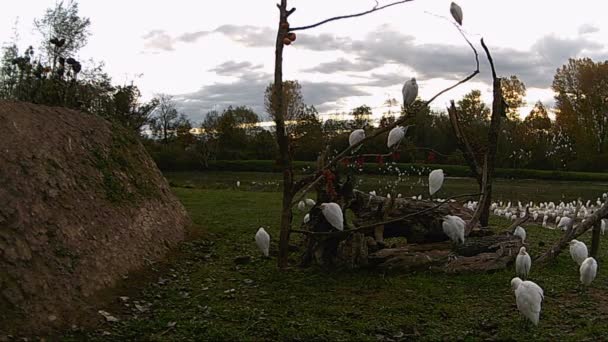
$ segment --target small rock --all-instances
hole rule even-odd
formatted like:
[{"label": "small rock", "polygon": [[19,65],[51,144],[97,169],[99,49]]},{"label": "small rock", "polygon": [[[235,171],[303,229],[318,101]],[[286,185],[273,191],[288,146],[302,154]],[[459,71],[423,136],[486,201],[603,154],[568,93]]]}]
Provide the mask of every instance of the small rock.
[{"label": "small rock", "polygon": [[102,334],[103,336],[107,336],[111,335],[111,333],[107,331],[103,331]]},{"label": "small rock", "polygon": [[109,313],[105,311],[101,310],[99,310],[98,313],[102,315],[105,318],[107,322],[118,322],[119,320],[119,319],[113,316]]},{"label": "small rock", "polygon": [[252,257],[248,255],[245,256],[238,256],[234,259],[234,263],[239,264],[246,264],[252,261]]},{"label": "small rock", "polygon": [[57,320],[57,316],[53,315],[49,315],[48,318],[48,320],[52,322],[56,320]]},{"label": "small rock", "polygon": [[232,289],[225,290],[224,293],[232,293],[236,291],[234,288],[230,288]]},{"label": "small rock", "polygon": [[172,328],[176,326],[177,322],[169,322],[167,325],[168,328]]},{"label": "small rock", "polygon": [[254,283],[254,281],[250,279],[244,279],[243,281],[244,283],[249,285]]},{"label": "small rock", "polygon": [[123,302],[127,302],[129,299],[129,297],[125,296],[120,296],[119,299]]},{"label": "small rock", "polygon": [[142,305],[136,304],[135,303],[135,307],[138,311],[143,313],[144,312],[148,311],[148,307]]}]

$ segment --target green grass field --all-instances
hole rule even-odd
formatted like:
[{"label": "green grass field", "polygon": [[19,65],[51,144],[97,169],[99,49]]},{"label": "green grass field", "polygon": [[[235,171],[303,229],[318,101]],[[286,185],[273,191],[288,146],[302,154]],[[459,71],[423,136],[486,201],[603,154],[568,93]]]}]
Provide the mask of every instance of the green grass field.
[{"label": "green grass field", "polygon": [[[136,288],[118,288],[115,303],[104,308],[122,320],[116,323],[105,323],[96,330],[70,332],[62,337],[67,340],[148,340],[233,341],[242,340],[337,341],[458,340],[467,341],[490,340],[538,340],[547,341],[570,340],[604,340],[608,338],[608,277],[602,266],[607,257],[608,243],[602,242],[599,260],[600,268],[598,276],[587,293],[578,292],[578,268],[566,252],[555,263],[545,268],[531,267],[531,279],[544,288],[545,298],[539,326],[534,328],[521,322],[509,284],[515,268],[489,274],[454,275],[381,273],[369,270],[322,270],[314,267],[306,269],[295,268],[282,272],[277,270],[275,255],[270,260],[261,258],[253,239],[258,226],[268,226],[272,237],[271,254],[276,255],[280,201],[276,174],[234,173],[201,174],[168,174],[176,193],[188,210],[194,222],[195,238],[182,244],[167,265],[155,265],[156,271],[146,275],[151,279]],[[511,194],[521,194],[521,200],[554,199],[562,193],[566,196],[595,198],[602,189],[591,183],[554,184],[546,182],[518,183],[497,183],[497,193],[506,199]],[[528,250],[534,259],[559,237],[559,232],[528,225]],[[470,181],[448,179],[445,192],[468,191]],[[252,255],[251,263],[235,265],[235,256]],[[492,223],[498,231],[510,223],[495,218]],[[236,177],[241,180],[241,188],[235,189]],[[581,239],[590,246],[590,234]],[[117,296],[130,296],[125,304]],[[293,262],[297,262],[298,253],[292,253]],[[133,307],[136,300],[144,310]],[[300,222],[302,214],[298,214],[294,222]]]}]

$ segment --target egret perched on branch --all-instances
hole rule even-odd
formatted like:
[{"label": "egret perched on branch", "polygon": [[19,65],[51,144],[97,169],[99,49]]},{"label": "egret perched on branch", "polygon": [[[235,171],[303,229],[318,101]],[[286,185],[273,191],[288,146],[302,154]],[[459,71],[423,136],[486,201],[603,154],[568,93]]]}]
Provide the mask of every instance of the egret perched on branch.
[{"label": "egret perched on branch", "polygon": [[311,206],[311,207],[315,205],[316,203],[313,199],[307,198],[305,199],[305,203],[307,206]]},{"label": "egret perched on branch", "polygon": [[526,236],[526,232],[524,228],[520,226],[518,226],[515,230],[513,234],[515,236],[517,236],[521,238],[523,244],[525,242]]},{"label": "egret perched on branch", "polygon": [[342,211],[340,207],[337,203],[331,202],[329,203],[321,203],[320,207],[325,218],[332,226],[341,231],[343,230],[343,215]]},{"label": "egret perched on branch", "polygon": [[269,253],[270,237],[263,227],[260,227],[255,235],[255,240],[257,245],[260,249],[262,252],[264,256],[268,257]]},{"label": "egret perched on branch", "polygon": [[587,257],[582,263],[579,269],[580,275],[580,280],[582,284],[586,286],[590,285],[595,278],[597,273],[597,264],[596,260],[592,257]]},{"label": "egret perched on branch", "polygon": [[529,255],[526,251],[526,247],[521,247],[519,252],[516,258],[516,264],[515,262],[516,270],[516,274],[526,279],[529,273],[531,266],[531,259]]},{"label": "egret perched on branch", "polygon": [[578,265],[581,265],[583,262],[588,256],[588,250],[586,245],[582,242],[574,239],[570,241],[569,246],[570,253],[573,260],[577,262]]},{"label": "egret perched on branch", "polygon": [[298,202],[297,208],[301,211],[303,212],[305,210],[306,206],[305,202],[301,200],[301,201]]},{"label": "egret perched on branch", "polygon": [[363,140],[365,137],[365,131],[362,129],[355,129],[349,136],[349,146],[351,146],[351,147],[356,144]]},{"label": "egret perched on branch", "polygon": [[463,14],[462,10],[460,6],[453,2],[452,2],[450,6],[450,11],[452,15],[452,16],[459,25],[462,25],[463,15]]},{"label": "egret perched on branch", "polygon": [[387,145],[389,149],[395,147],[397,147],[400,142],[404,138],[407,131],[408,127],[396,126],[389,133],[388,138]]},{"label": "egret perched on branch", "polygon": [[460,217],[451,215],[446,215],[442,223],[443,232],[455,243],[460,243],[458,242],[464,243],[465,222]]},{"label": "egret perched on branch", "polygon": [[404,108],[412,104],[415,100],[418,94],[418,86],[415,78],[411,78],[410,80],[405,82],[402,89],[403,101]]},{"label": "egret perched on branch", "polygon": [[429,177],[429,192],[431,196],[434,194],[441,188],[444,181],[444,174],[442,169],[437,169],[430,172]]},{"label": "egret perched on branch", "polygon": [[515,293],[517,307],[520,312],[535,325],[538,325],[541,309],[541,305],[544,295],[542,288],[532,281],[523,281],[517,277],[511,280],[511,286]]}]

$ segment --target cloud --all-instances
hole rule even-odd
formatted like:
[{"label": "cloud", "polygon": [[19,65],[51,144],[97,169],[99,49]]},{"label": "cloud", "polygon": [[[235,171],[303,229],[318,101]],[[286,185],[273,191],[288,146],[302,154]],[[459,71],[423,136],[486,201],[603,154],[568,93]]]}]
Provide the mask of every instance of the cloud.
[{"label": "cloud", "polygon": [[[464,44],[460,45],[440,44],[416,44],[415,37],[394,30],[386,26],[381,26],[362,39],[352,40],[348,38],[330,37],[324,40],[330,45],[353,57],[353,61],[342,58],[332,62],[327,62],[303,71],[330,74],[336,72],[366,72],[391,64],[405,67],[414,70],[418,79],[459,79],[471,73],[476,68],[472,51]],[[516,75],[530,87],[546,88],[550,85],[556,69],[567,61],[569,57],[586,56],[597,58],[606,58],[605,46],[584,38],[570,39],[549,35],[541,38],[528,50],[519,50],[508,48],[490,48],[500,75]],[[411,75],[383,74],[373,73],[367,78],[371,80],[364,85],[383,87],[398,84]],[[307,43],[298,45],[313,49],[320,49],[322,45],[316,37],[312,36],[307,38]],[[482,71],[489,69],[483,51],[478,47]]]},{"label": "cloud", "polygon": [[[266,88],[273,80],[274,75],[246,67],[247,72],[237,67],[251,64],[247,62],[236,62],[230,61],[215,67],[222,73],[231,73],[236,72],[240,73],[238,78],[235,82],[227,83],[216,83],[204,86],[196,92],[174,96],[178,109],[189,116],[195,122],[201,122],[210,110],[222,110],[229,106],[238,106],[242,105],[250,107],[260,116],[261,120],[268,120],[269,116],[265,113],[264,104],[264,93]],[[320,111],[335,109],[337,104],[341,103],[344,98],[351,96],[365,96],[370,94],[360,89],[356,85],[352,85],[333,82],[324,82],[302,81],[303,100],[306,104],[313,105]]]},{"label": "cloud", "polygon": [[157,50],[172,51],[174,50],[174,39],[168,34],[162,30],[153,30],[142,36],[145,41],[144,46],[145,49]]},{"label": "cloud", "polygon": [[222,34],[235,41],[249,47],[263,47],[274,46],[275,32],[271,29],[267,27],[260,27],[248,25],[222,25],[211,31],[196,31],[183,33],[177,36],[172,36],[163,30],[153,30],[141,36],[145,41],[143,46],[147,49],[169,51],[174,51],[176,43],[195,43],[202,38],[212,34]]},{"label": "cloud", "polygon": [[578,32],[579,35],[589,34],[597,32],[600,30],[597,26],[590,24],[584,24],[579,27]]},{"label": "cloud", "polygon": [[224,76],[230,76],[244,74],[253,70],[261,69],[264,66],[261,64],[254,65],[253,63],[247,61],[239,62],[231,61],[227,61],[209,70],[210,71],[214,72],[219,75]]}]

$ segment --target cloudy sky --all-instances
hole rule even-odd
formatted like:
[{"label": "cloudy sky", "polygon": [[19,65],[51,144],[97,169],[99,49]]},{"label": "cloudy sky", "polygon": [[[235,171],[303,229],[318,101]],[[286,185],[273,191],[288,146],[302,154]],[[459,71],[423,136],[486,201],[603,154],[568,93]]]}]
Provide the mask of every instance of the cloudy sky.
[{"label": "cloudy sky", "polygon": [[[175,95],[181,109],[195,121],[200,121],[207,111],[233,105],[248,105],[263,116],[263,91],[272,79],[275,37],[278,13],[276,1],[256,0],[193,1],[189,0],[156,1],[132,0],[80,0],[80,12],[91,19],[91,37],[88,45],[81,52],[79,58],[106,62],[105,69],[117,84],[135,80],[147,100],[158,92]],[[284,51],[284,79],[296,79],[302,84],[305,102],[327,115],[346,111],[363,104],[369,105],[377,116],[388,110],[383,104],[389,98],[400,99],[401,84],[412,76],[417,78],[422,99],[428,98],[474,69],[473,54],[448,19],[450,0],[418,0],[358,18],[333,22],[311,30],[297,32],[297,41]],[[583,0],[572,2],[549,0],[477,0],[459,0],[464,13],[464,27],[470,39],[479,47],[479,38],[483,37],[492,50],[498,73],[505,76],[515,74],[528,86],[527,106],[520,110],[524,115],[537,100],[552,106],[553,98],[550,86],[556,68],[565,63],[569,57],[590,57],[596,60],[608,59],[608,22],[604,18],[608,5],[605,1]],[[43,16],[45,8],[55,5],[55,0],[19,0],[4,4],[0,16],[0,42],[10,41],[17,17],[20,48],[38,44],[32,23],[34,18]],[[288,5],[298,8],[289,19],[292,27],[311,24],[332,16],[354,13],[372,8],[375,0],[290,0]],[[432,107],[442,110],[451,98],[456,100],[472,89],[481,89],[486,101],[490,101],[490,75],[484,60],[481,66],[481,74],[471,82],[437,99]],[[387,4],[390,0],[379,0],[380,4]]]}]

